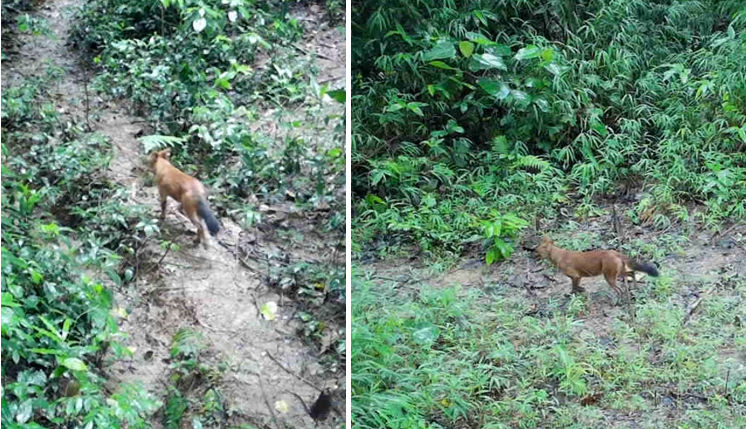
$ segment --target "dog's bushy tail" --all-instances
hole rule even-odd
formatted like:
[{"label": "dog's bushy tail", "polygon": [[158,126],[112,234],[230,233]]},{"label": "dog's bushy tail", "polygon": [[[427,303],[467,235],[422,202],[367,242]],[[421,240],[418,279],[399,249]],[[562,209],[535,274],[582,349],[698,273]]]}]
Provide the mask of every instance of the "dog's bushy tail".
[{"label": "dog's bushy tail", "polygon": [[651,264],[634,261],[631,261],[630,266],[634,271],[644,272],[654,277],[658,277],[659,273],[655,266]]},{"label": "dog's bushy tail", "polygon": [[204,197],[201,197],[198,203],[197,211],[199,216],[203,218],[211,235],[216,236],[218,232],[220,227],[218,222],[209,207]]}]

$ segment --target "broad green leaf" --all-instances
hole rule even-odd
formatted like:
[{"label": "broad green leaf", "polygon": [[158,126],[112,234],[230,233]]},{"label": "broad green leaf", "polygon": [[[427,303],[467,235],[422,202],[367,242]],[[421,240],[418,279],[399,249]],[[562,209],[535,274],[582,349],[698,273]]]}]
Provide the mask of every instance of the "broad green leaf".
[{"label": "broad green leaf", "polygon": [[221,88],[225,90],[231,90],[232,87],[230,82],[227,78],[223,77],[220,77],[215,80],[215,86],[219,88]]},{"label": "broad green leaf", "polygon": [[509,57],[512,53],[511,49],[509,46],[502,44],[497,44],[497,43],[493,45],[486,48],[486,52],[502,57]]},{"label": "broad green leaf", "polygon": [[342,89],[338,90],[329,91],[327,94],[332,98],[338,102],[342,104],[346,104],[346,91]]},{"label": "broad green leaf", "polygon": [[547,100],[539,98],[534,100],[534,104],[536,104],[542,112],[548,112],[549,110],[549,104]]},{"label": "broad green leaf", "polygon": [[409,103],[407,106],[408,109],[413,112],[419,116],[425,116],[420,108],[420,105],[423,105],[423,103]]},{"label": "broad green leaf", "polygon": [[496,96],[499,100],[503,100],[507,98],[511,91],[509,87],[505,84],[501,84],[500,90],[496,95]]},{"label": "broad green leaf", "polygon": [[488,24],[483,12],[480,10],[476,10],[474,11],[473,12],[474,16],[483,24],[481,25],[487,26]]},{"label": "broad green leaf", "polygon": [[429,63],[429,64],[435,67],[443,69],[450,70],[461,71],[457,68],[455,68],[441,61],[433,61]]},{"label": "broad green leaf", "polygon": [[487,253],[485,258],[487,265],[491,265],[496,259],[497,261],[497,250],[493,248],[491,248]]},{"label": "broad green leaf", "polygon": [[32,403],[33,401],[32,399],[28,399],[21,403],[21,404],[18,408],[15,416],[18,423],[23,424],[27,422],[31,418],[33,411]]},{"label": "broad green leaf", "polygon": [[11,307],[20,307],[21,305],[15,302],[13,295],[9,293],[2,293],[1,298],[2,302],[2,306]]},{"label": "broad green leaf", "polygon": [[385,173],[381,170],[376,169],[371,172],[371,183],[374,187],[376,185],[384,179],[385,175]]},{"label": "broad green leaf", "polygon": [[477,82],[479,86],[491,95],[496,95],[499,91],[502,83],[498,81],[487,79],[479,79]]},{"label": "broad green leaf", "polygon": [[456,51],[452,42],[443,42],[441,41],[432,49],[424,53],[422,56],[423,61],[428,62],[435,60],[444,59],[448,59],[456,57]]},{"label": "broad green leaf", "polygon": [[459,43],[459,48],[461,52],[464,57],[469,58],[472,54],[474,51],[475,47],[473,43],[467,41],[463,41]]},{"label": "broad green leaf", "polygon": [[560,66],[555,63],[551,63],[547,65],[546,64],[545,69],[551,73],[556,76],[560,76],[562,72]]},{"label": "broad green leaf", "polygon": [[467,32],[466,37],[471,41],[480,45],[486,46],[490,46],[497,45],[497,43],[489,39],[483,35],[479,33],[471,32]]},{"label": "broad green leaf", "polygon": [[551,62],[553,60],[554,56],[554,50],[551,48],[547,48],[542,51],[541,54],[542,59],[547,62]]},{"label": "broad green leaf", "polygon": [[498,238],[496,239],[495,240],[495,247],[499,252],[502,260],[503,259],[507,259],[512,253],[513,252],[513,248],[503,240]]},{"label": "broad green leaf", "polygon": [[494,235],[495,228],[494,227],[492,224],[493,223],[487,223],[484,228],[485,237],[488,238],[492,238]]},{"label": "broad green leaf", "polygon": [[472,56],[468,66],[470,71],[476,72],[476,71],[492,69],[507,70],[507,68],[502,58],[492,54],[487,53],[483,54],[475,54]]},{"label": "broad green leaf", "polygon": [[534,45],[529,45],[524,48],[521,48],[515,56],[514,58],[519,61],[529,59],[537,58],[541,54],[542,50]]},{"label": "broad green leaf", "polygon": [[477,83],[483,89],[489,94],[496,97],[499,100],[503,100],[511,93],[510,89],[506,84],[501,82],[488,79],[479,79]]},{"label": "broad green leaf", "polygon": [[26,261],[17,257],[12,253],[4,248],[2,248],[2,255],[3,267],[5,267],[9,261],[13,265],[22,269],[24,269],[29,265]]},{"label": "broad green leaf", "polygon": [[512,90],[511,93],[516,102],[525,104],[529,102],[529,96],[526,92],[518,90]]},{"label": "broad green leaf", "polygon": [[32,278],[32,282],[37,285],[40,284],[43,278],[43,275],[36,270],[32,269],[31,272]]},{"label": "broad green leaf", "polygon": [[386,107],[386,112],[395,112],[400,110],[406,107],[406,104],[403,102],[397,102],[397,103],[390,105]]},{"label": "broad green leaf", "polygon": [[63,360],[62,365],[67,368],[74,371],[86,371],[87,367],[85,363],[81,360],[77,358],[68,358]]}]

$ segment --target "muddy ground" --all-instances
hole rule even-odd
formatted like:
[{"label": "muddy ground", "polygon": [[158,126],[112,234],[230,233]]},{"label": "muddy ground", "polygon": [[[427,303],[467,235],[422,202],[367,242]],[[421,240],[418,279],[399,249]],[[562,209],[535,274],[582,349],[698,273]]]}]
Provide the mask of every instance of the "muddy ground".
[{"label": "muddy ground", "polygon": [[[203,360],[211,365],[228,367],[223,376],[216,382],[225,396],[231,423],[249,423],[262,427],[313,427],[314,423],[295,395],[301,396],[310,407],[323,387],[331,389],[335,406],[341,416],[334,413],[317,427],[338,427],[345,412],[345,367],[323,359],[323,353],[296,333],[302,326],[295,316],[299,307],[267,284],[266,267],[294,262],[325,263],[344,263],[344,249],[339,249],[340,238],[320,233],[311,213],[300,213],[291,206],[262,208],[266,223],[246,232],[229,218],[220,219],[224,229],[209,250],[194,246],[195,229],[176,208],[176,203],[169,201],[167,219],[160,225],[166,236],[180,245],[180,250],[166,252],[154,241],[138,249],[139,271],[134,282],[117,291],[116,305],[125,311],[119,327],[128,336],[123,343],[135,353],[131,359],[116,362],[106,369],[109,389],[115,390],[120,383],[137,383],[162,400],[169,385],[170,349],[174,335],[185,328],[196,332],[205,345]],[[4,36],[3,49],[8,58],[3,64],[2,83],[4,87],[18,83],[21,79],[44,73],[48,66],[60,67],[66,74],[50,96],[59,112],[78,123],[84,123],[87,98],[91,129],[108,137],[116,149],[108,177],[130,189],[131,203],[146,205],[157,213],[157,189],[148,183],[141,146],[135,137],[148,131],[145,118],[130,115],[126,100],[106,100],[84,89],[93,72],[82,69],[79,55],[67,43],[73,11],[84,0],[60,0],[41,4],[30,14],[45,19],[56,38],[14,35],[11,42]],[[302,43],[303,50],[322,53],[319,64],[322,79],[337,87],[344,86],[344,35],[326,23],[326,13],[315,5],[294,12],[303,15],[307,38]],[[261,317],[259,307],[268,302],[276,302],[279,308],[276,321],[268,321]],[[343,326],[329,326],[325,340],[331,343],[341,338]],[[283,400],[290,406],[286,412],[275,410],[275,403]],[[161,422],[157,414],[153,420],[157,428]],[[295,240],[286,238],[291,231]]]}]

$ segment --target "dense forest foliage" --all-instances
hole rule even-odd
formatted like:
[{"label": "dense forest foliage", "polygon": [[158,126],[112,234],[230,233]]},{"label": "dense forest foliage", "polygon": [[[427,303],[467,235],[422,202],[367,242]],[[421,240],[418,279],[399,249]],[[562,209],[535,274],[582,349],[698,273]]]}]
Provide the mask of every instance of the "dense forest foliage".
[{"label": "dense forest foliage", "polygon": [[[169,251],[178,249],[151,209],[135,200],[134,191],[109,177],[114,153],[121,153],[100,130],[104,109],[119,102],[134,111],[153,135],[128,136],[140,154],[171,146],[174,162],[189,174],[197,174],[212,190],[211,206],[222,218],[230,217],[247,230],[263,220],[259,207],[289,200],[302,211],[314,212],[315,227],[333,243],[344,240],[344,116],[329,113],[324,105],[346,101],[344,92],[316,82],[317,70],[307,55],[293,46],[302,38],[304,29],[290,13],[291,2],[242,0],[204,2],[187,0],[155,1],[90,0],[66,8],[57,18],[71,21],[70,40],[59,40],[51,23],[40,17],[36,2],[3,0],[2,190],[2,426],[12,428],[125,428],[166,427],[228,427],[227,398],[220,392],[219,381],[225,368],[206,363],[193,334],[179,332],[170,346],[170,385],[162,397],[154,397],[140,386],[109,381],[111,362],[134,357],[118,326],[130,309],[115,301],[114,292],[132,291],[132,282],[153,273]],[[272,275],[281,280],[292,277],[293,284],[283,284],[283,293],[296,296],[304,309],[301,333],[309,344],[320,344],[324,323],[334,319],[344,326],[344,265],[291,263]],[[28,59],[31,48],[50,51],[68,42],[74,49],[75,61],[63,64],[58,56]],[[195,400],[178,380],[191,377],[207,386]],[[155,242],[164,256],[149,262],[144,249]],[[260,121],[278,124],[272,136],[256,129]],[[38,60],[42,67],[11,72],[14,66]],[[339,2],[329,1],[329,13],[339,19]],[[17,49],[11,46],[14,39],[31,36]],[[254,68],[259,61],[268,66],[257,72]],[[321,303],[319,285],[327,287]]]},{"label": "dense forest foliage", "polygon": [[496,238],[487,260],[502,259],[513,250],[499,236],[519,230],[536,214],[551,217],[562,206],[582,217],[596,214],[598,198],[640,193],[631,216],[635,222],[666,228],[684,222],[716,228],[723,219],[746,219],[746,10],[742,1],[656,0],[572,1],[497,0],[441,1],[384,0],[357,3],[353,8],[352,187],[356,230],[353,240],[358,249],[385,231],[387,243],[376,242],[377,250],[400,243],[415,244],[425,251],[461,251],[475,237]]}]

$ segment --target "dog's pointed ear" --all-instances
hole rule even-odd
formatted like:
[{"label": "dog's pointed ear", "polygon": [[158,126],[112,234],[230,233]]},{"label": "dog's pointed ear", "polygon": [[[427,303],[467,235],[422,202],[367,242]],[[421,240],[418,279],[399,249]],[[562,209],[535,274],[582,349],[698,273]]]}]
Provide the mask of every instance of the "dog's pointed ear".
[{"label": "dog's pointed ear", "polygon": [[542,243],[551,243],[552,241],[549,236],[545,234],[542,238]]},{"label": "dog's pointed ear", "polygon": [[170,157],[171,153],[170,148],[166,148],[168,149],[165,149],[160,152],[159,151],[160,156],[166,160],[170,160]]}]

